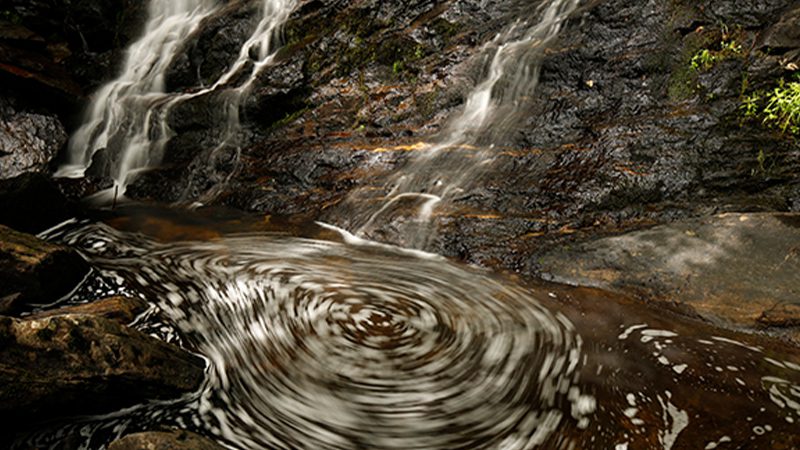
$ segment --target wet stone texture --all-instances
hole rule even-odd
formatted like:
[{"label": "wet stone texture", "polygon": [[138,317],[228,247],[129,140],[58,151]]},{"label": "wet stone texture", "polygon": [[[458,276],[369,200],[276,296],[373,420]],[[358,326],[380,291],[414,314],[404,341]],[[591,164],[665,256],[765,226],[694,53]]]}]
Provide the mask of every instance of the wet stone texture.
[{"label": "wet stone texture", "polygon": [[103,318],[80,315],[64,315],[37,319],[21,320],[0,316],[0,416],[6,424],[17,423],[35,417],[37,421],[62,416],[110,411],[156,398],[170,398],[197,388],[204,377],[204,364],[202,359],[162,342]]},{"label": "wet stone texture", "polygon": [[89,267],[85,260],[73,250],[64,246],[50,243],[27,234],[18,232],[4,226],[0,225],[0,314],[8,314],[19,310],[24,304],[33,302],[51,303],[74,288],[88,272]]},{"label": "wet stone texture", "polygon": [[198,434],[181,430],[176,430],[172,431],[158,431],[137,433],[126,436],[111,443],[108,448],[110,450],[138,450],[142,449],[153,450],[221,450],[226,448]]},{"label": "wet stone texture", "polygon": [[0,179],[6,179],[30,172],[42,172],[47,170],[51,162],[67,141],[67,133],[58,118],[52,115],[22,108],[18,103],[11,99],[0,96]]},{"label": "wet stone texture", "polygon": [[573,285],[592,286],[627,293],[637,293],[649,302],[654,302],[729,328],[766,331],[787,337],[800,344],[800,214],[738,214],[732,213],[695,220],[683,221],[585,243],[547,253],[538,260],[545,278]]},{"label": "wet stone texture", "polygon": [[[577,11],[545,58],[540,83],[516,132],[493,138],[493,163],[448,205],[439,205],[433,215],[438,234],[428,249],[479,264],[535,273],[535,255],[550,245],[726,211],[794,211],[800,207],[800,152],[793,138],[741,116],[741,93],[773,88],[782,77],[789,77],[797,49],[791,26],[795,12],[790,1],[715,2],[700,8],[692,3],[614,0],[591,3]],[[490,53],[481,47],[519,15],[520,4],[461,1],[457,2],[303,2],[285,26],[285,45],[272,66],[264,68],[242,108],[242,152],[228,151],[210,156],[202,150],[214,142],[214,117],[204,122],[214,98],[202,95],[177,108],[169,124],[179,133],[167,147],[164,166],[140,177],[127,191],[132,197],[170,201],[215,203],[268,214],[299,214],[348,227],[353,217],[384,200],[387,175],[399,171],[434,138],[448,117],[460,108],[468,91],[483,77]],[[204,25],[170,73],[172,89],[189,89],[204,61],[218,57],[213,37],[228,27],[239,28],[248,8],[231,6]],[[735,40],[743,50],[703,70],[693,70],[690,62],[700,49],[718,49],[723,40]],[[370,237],[404,245],[403,230],[410,217],[401,215]],[[348,202],[343,201],[357,188],[374,194]],[[479,149],[462,151],[468,160]]]},{"label": "wet stone texture", "polygon": [[86,303],[73,305],[37,312],[26,317],[26,319],[43,319],[49,317],[71,314],[101,317],[118,323],[122,325],[127,325],[133,322],[136,318],[147,310],[149,305],[142,299],[120,296],[114,296]]}]

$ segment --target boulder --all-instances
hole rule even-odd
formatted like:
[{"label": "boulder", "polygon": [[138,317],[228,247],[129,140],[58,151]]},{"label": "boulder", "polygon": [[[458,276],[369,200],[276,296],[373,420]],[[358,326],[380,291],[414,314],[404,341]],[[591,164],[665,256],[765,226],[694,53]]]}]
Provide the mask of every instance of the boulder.
[{"label": "boulder", "polygon": [[[16,299],[10,303],[12,307],[31,302],[51,302],[66,294],[80,282],[89,270],[89,266],[84,259],[73,250],[63,246],[50,243],[24,233],[0,225],[0,299]],[[6,314],[14,311],[0,311]]]},{"label": "boulder", "polygon": [[47,170],[51,162],[67,141],[67,134],[62,124],[56,116],[27,109],[11,98],[0,96],[0,179],[9,179],[28,172],[43,172]]},{"label": "boulder", "polygon": [[549,280],[575,285],[596,287],[627,293],[637,293],[649,302],[673,308],[728,328],[771,331],[776,333],[800,336],[796,331],[800,323],[800,214],[736,213],[682,221],[550,251],[538,260],[543,274]]},{"label": "boulder", "polygon": [[0,416],[5,424],[58,417],[106,412],[154,399],[170,398],[196,389],[204,378],[204,363],[202,359],[178,348],[103,318],[80,315],[65,315],[28,320],[0,317]]},{"label": "boulder", "polygon": [[182,430],[175,430],[173,431],[158,431],[144,432],[128,435],[111,443],[108,448],[110,450],[138,450],[142,449],[153,450],[221,450],[226,448],[209,439],[195,433]]}]

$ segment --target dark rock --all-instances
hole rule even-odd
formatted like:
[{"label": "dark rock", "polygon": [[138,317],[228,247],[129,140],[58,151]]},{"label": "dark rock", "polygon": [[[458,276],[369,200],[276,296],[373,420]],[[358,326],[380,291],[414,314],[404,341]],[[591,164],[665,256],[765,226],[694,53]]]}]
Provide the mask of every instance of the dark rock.
[{"label": "dark rock", "polygon": [[67,135],[57,116],[45,114],[22,107],[16,100],[6,97],[0,97],[0,179],[13,178],[28,172],[44,172],[48,170],[49,165],[67,141]]},{"label": "dark rock", "polygon": [[[46,0],[6,0],[0,8],[5,19],[28,29],[37,36],[41,36],[40,45],[33,45],[36,38],[31,35],[24,40],[18,37],[12,40],[6,37],[5,42],[13,47],[28,49],[29,59],[34,58],[40,60],[41,74],[46,77],[54,74],[59,83],[71,83],[84,92],[91,90],[101,82],[111,76],[122,56],[122,49],[138,34],[147,12],[146,3],[134,0],[98,0],[94,1]],[[47,69],[48,65],[56,70]]]},{"label": "dark rock", "polygon": [[177,91],[200,86],[213,84],[222,74],[226,72],[239,55],[242,46],[254,29],[259,18],[259,2],[238,0],[230,2],[223,8],[205,19],[198,29],[171,63],[164,77],[168,90]]},{"label": "dark rock", "polygon": [[18,294],[22,297],[10,303],[14,306],[24,302],[52,302],[73,289],[88,272],[88,265],[82,257],[69,248],[49,243],[27,234],[21,233],[0,225],[0,298]]},{"label": "dark rock", "polygon": [[627,293],[638,293],[649,301],[662,304],[720,325],[737,329],[765,330],[781,333],[795,331],[800,321],[800,214],[763,214],[727,214],[701,219],[677,222],[619,236],[606,238],[548,252],[538,260],[544,276],[554,281],[575,285],[597,287]]},{"label": "dark rock", "polygon": [[149,400],[174,397],[197,388],[203,379],[203,360],[156,339],[102,318],[79,315],[65,315],[33,320],[22,320],[0,317],[0,387],[0,416],[6,424],[45,420],[51,418],[109,411]]},{"label": "dark rock", "polygon": [[116,322],[122,325],[127,325],[133,322],[136,318],[147,310],[149,306],[143,299],[120,296],[115,296],[94,301],[84,304],[66,306],[55,309],[37,312],[25,317],[27,319],[41,319],[49,317],[65,315],[84,315],[100,317]]},{"label": "dark rock", "polygon": [[23,307],[23,298],[21,292],[15,292],[0,298],[0,314],[7,314],[10,312],[17,311]]},{"label": "dark rock", "polygon": [[54,181],[46,175],[41,173],[28,173],[11,179],[0,180],[0,223],[21,231],[33,233],[40,232],[73,217],[73,210],[78,209],[69,202]]},{"label": "dark rock", "polygon": [[[800,151],[796,139],[743,117],[740,109],[743,93],[773,89],[781,79],[791,76],[783,52],[793,38],[796,4],[788,0],[685,2],[611,0],[587,3],[572,16],[545,54],[535,93],[519,101],[519,123],[509,131],[491,132],[471,150],[427,168],[445,179],[480,152],[489,153],[493,162],[469,179],[457,196],[438,205],[433,215],[433,237],[424,244],[429,250],[475,263],[529,274],[538,272],[537,256],[553,245],[573,243],[670,222],[728,212],[786,212],[800,209]],[[530,3],[468,0],[445,2],[420,0],[408,2],[303,1],[284,27],[285,44],[270,66],[262,68],[240,112],[242,129],[235,145],[216,151],[218,111],[212,111],[224,94],[201,96],[176,108],[170,122],[179,131],[167,146],[164,167],[143,175],[128,189],[131,197],[173,201],[215,203],[267,214],[295,214],[356,230],[386,197],[388,177],[407,166],[423,140],[433,141],[448,117],[460,107],[473,86],[484,77],[492,51],[483,47],[517,18],[530,13]],[[234,24],[221,16],[238,17],[241,6],[231,6],[198,31],[191,53],[173,66],[174,89],[189,89],[204,58],[219,59],[211,38]],[[367,234],[376,240],[415,246],[409,236],[418,228],[415,205],[399,205]],[[702,49],[721,54],[723,41],[741,46],[706,69],[692,68],[692,60]],[[230,42],[242,40],[237,30]]]},{"label": "dark rock", "polygon": [[786,51],[800,48],[800,7],[796,7],[789,11],[781,17],[779,21],[764,32],[763,36],[760,40],[760,44],[775,51]]},{"label": "dark rock", "polygon": [[198,434],[182,430],[173,430],[175,431],[145,432],[128,435],[111,443],[108,448],[110,450],[137,450],[141,449],[156,450],[221,450],[226,448]]},{"label": "dark rock", "polygon": [[21,42],[17,39],[0,38],[0,79],[32,90],[36,88],[43,89],[50,94],[56,94],[61,100],[74,101],[83,94],[82,89],[72,77],[64,66],[56,62],[45,46],[44,39],[26,29],[22,28],[26,32],[20,31],[14,34],[15,38],[25,35],[26,39]]}]

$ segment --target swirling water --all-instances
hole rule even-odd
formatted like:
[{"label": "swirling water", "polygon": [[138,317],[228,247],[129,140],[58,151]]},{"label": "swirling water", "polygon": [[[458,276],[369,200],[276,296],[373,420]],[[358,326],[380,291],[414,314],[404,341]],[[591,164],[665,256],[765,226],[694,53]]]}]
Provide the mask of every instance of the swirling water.
[{"label": "swirling water", "polygon": [[139,329],[185,345],[208,359],[207,379],[200,391],[171,402],[148,403],[106,416],[85,418],[37,432],[21,440],[19,447],[56,445],[69,435],[82,435],[87,448],[98,448],[116,435],[162,424],[194,429],[234,448],[382,449],[673,448],[794,448],[800,444],[800,360],[795,349],[750,336],[735,335],[652,311],[601,292],[545,285],[530,286],[433,255],[362,241],[343,232],[341,236],[322,231],[301,238],[288,233],[216,233],[216,238],[197,240],[183,238],[167,242],[99,223],[73,222],[49,233],[48,238],[80,248],[97,269],[73,300],[79,301],[101,280],[105,289],[140,296],[156,308],[136,323]]}]

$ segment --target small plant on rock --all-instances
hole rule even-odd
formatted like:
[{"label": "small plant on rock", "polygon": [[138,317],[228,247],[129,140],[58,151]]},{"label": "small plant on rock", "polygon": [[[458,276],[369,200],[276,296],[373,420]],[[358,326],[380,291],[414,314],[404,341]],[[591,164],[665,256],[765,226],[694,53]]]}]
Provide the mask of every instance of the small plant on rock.
[{"label": "small plant on rock", "polygon": [[765,126],[778,129],[784,134],[800,138],[800,74],[794,74],[794,81],[787,81],[782,78],[777,82],[777,86],[769,90],[758,90],[746,94],[746,83],[743,83],[743,90],[739,107],[744,121],[757,119]]},{"label": "small plant on rock", "polygon": [[706,48],[699,51],[693,56],[690,62],[691,67],[696,71],[706,70],[712,67],[718,62],[742,54],[742,46],[733,40],[727,41],[721,41],[719,50],[713,50]]},{"label": "small plant on rock", "polygon": [[767,94],[766,105],[763,110],[763,123],[769,126],[777,127],[784,133],[788,132],[794,135],[800,134],[800,81],[786,82],[782,79],[777,87]]}]

